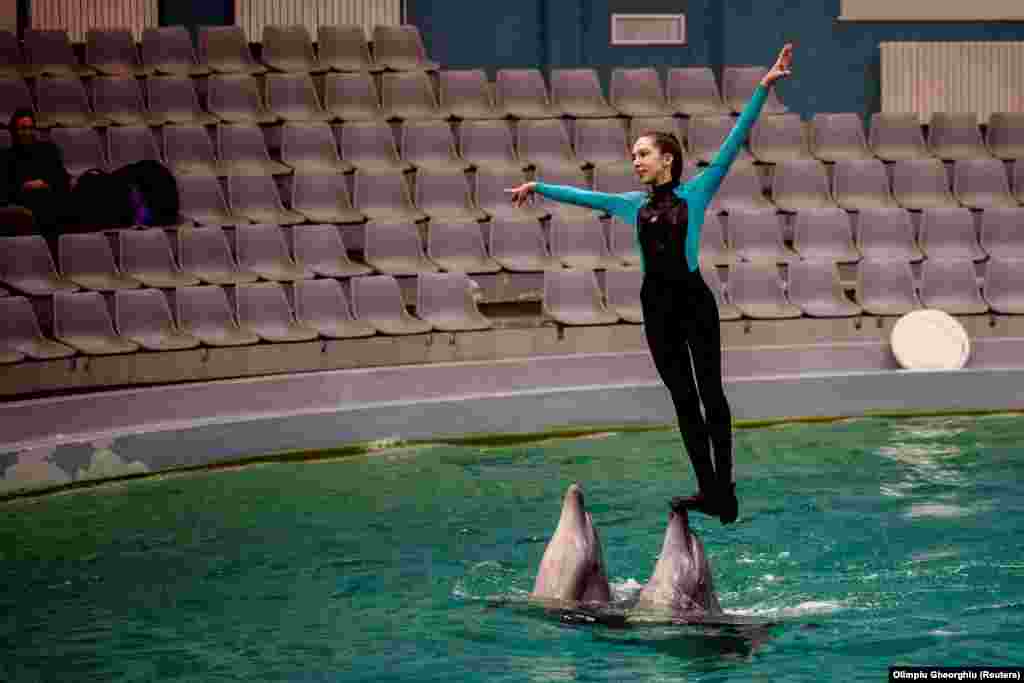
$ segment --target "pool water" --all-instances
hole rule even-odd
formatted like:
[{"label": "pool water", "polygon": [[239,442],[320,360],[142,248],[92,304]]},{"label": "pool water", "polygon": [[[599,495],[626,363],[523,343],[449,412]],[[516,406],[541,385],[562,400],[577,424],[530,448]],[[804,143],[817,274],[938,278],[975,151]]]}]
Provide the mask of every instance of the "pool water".
[{"label": "pool water", "polygon": [[710,555],[720,602],[727,612],[777,623],[761,637],[667,624],[625,628],[567,623],[524,603],[568,484],[579,481],[599,532],[616,598],[634,596],[651,573],[662,541],[670,496],[693,492],[694,480],[677,431],[669,430],[489,447],[429,446],[313,463],[283,463],[138,480],[0,504],[0,678],[6,681],[746,681],[884,680],[889,665],[1010,665],[1024,660],[1024,416],[872,419],[737,430],[734,438],[741,519],[729,527],[695,513],[690,519]]}]

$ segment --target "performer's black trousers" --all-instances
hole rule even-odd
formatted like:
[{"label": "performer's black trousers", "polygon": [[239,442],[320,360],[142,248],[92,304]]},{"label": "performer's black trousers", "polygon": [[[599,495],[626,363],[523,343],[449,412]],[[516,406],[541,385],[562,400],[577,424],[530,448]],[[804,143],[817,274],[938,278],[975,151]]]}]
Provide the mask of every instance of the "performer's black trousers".
[{"label": "performer's black trousers", "polygon": [[[720,330],[718,310],[713,294],[698,272],[681,272],[668,276],[646,273],[640,290],[645,333],[656,367],[672,398],[684,444],[694,468],[701,490],[711,494],[715,485],[728,486],[732,479],[732,447],[731,414],[722,384]],[[711,444],[714,448],[714,473],[711,469]],[[704,408],[704,417],[701,413],[701,402]]]}]

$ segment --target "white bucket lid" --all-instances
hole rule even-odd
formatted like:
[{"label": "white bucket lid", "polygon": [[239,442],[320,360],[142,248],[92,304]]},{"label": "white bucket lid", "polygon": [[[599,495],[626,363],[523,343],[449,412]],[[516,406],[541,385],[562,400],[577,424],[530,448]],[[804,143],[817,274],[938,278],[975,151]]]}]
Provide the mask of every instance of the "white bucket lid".
[{"label": "white bucket lid", "polygon": [[970,343],[968,335],[962,324],[949,314],[937,309],[925,309],[914,311],[904,315],[895,324],[891,334],[890,341],[893,352],[900,365],[906,369],[950,370],[964,368],[970,354]]}]

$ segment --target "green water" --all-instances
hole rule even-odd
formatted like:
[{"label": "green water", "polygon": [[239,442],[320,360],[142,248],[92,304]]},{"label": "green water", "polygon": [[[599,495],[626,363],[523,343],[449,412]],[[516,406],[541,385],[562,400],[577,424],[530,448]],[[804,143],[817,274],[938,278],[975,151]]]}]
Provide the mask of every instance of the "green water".
[{"label": "green water", "polygon": [[618,629],[567,624],[523,605],[568,484],[579,480],[602,540],[616,596],[634,595],[653,569],[672,496],[695,488],[676,431],[663,431],[500,447],[435,446],[317,463],[289,463],[139,480],[0,505],[0,679],[7,681],[746,681],[883,681],[889,665],[1007,665],[1024,663],[1024,516],[1024,417],[994,416],[891,420],[878,418],[736,431],[736,470],[742,518],[729,528],[697,514],[690,517],[711,558],[720,601],[726,611],[778,621],[765,639],[670,625]]}]

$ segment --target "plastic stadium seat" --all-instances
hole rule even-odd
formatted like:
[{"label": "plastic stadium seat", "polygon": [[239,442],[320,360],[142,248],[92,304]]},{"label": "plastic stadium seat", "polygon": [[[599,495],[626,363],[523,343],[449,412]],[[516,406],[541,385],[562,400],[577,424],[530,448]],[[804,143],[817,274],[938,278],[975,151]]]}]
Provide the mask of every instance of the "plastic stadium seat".
[{"label": "plastic stadium seat", "polygon": [[351,279],[352,307],[356,318],[367,323],[380,333],[395,335],[422,334],[431,331],[433,325],[408,313],[403,302],[397,281],[390,275],[376,275],[355,278]]},{"label": "plastic stadium seat", "polygon": [[402,155],[405,160],[420,169],[462,170],[468,166],[467,162],[459,157],[449,123],[442,121],[406,121],[402,127],[401,138]]},{"label": "plastic stadium seat", "polygon": [[58,126],[80,127],[109,125],[109,121],[95,114],[90,107],[87,95],[79,77],[54,77],[36,79],[37,114],[36,126],[43,128]]},{"label": "plastic stadium seat", "polygon": [[1006,260],[1024,260],[1024,232],[1021,228],[1024,224],[1024,208],[987,209],[981,214],[980,233],[980,244],[984,250],[994,258]]},{"label": "plastic stadium seat", "polygon": [[919,119],[917,113],[885,113],[877,112],[872,115],[869,136],[869,145],[876,156],[886,161],[896,161],[926,159],[931,158],[922,133]]},{"label": "plastic stadium seat", "polygon": [[544,274],[544,289],[542,307],[544,314],[564,325],[595,325],[612,324],[618,322],[619,317],[616,313],[609,311],[605,305],[593,271],[589,270],[546,270]]},{"label": "plastic stadium seat", "polygon": [[255,282],[259,277],[256,273],[241,270],[232,254],[223,230],[215,225],[210,227],[188,228],[179,231],[179,245],[182,270],[197,277],[203,282],[216,285]]},{"label": "plastic stadium seat", "polygon": [[135,231],[119,231],[119,240],[121,269],[127,276],[139,281],[146,287],[165,288],[198,285],[200,280],[192,274],[183,272],[175,261],[170,241],[165,231],[159,227]]},{"label": "plastic stadium seat", "polygon": [[376,72],[383,71],[384,67],[375,64],[370,53],[363,26],[357,24],[335,25],[319,24],[317,31],[317,46],[320,63],[334,71],[345,72]]},{"label": "plastic stadium seat", "polygon": [[370,121],[383,120],[385,116],[378,90],[371,75],[366,73],[331,73],[326,75],[324,87],[324,106],[333,118],[345,121]]},{"label": "plastic stadium seat", "polygon": [[1014,197],[1020,204],[1024,204],[1024,160],[1019,160],[1013,163],[1013,174],[1011,183],[1014,193]]},{"label": "plastic stadium seat", "polygon": [[107,128],[107,133],[109,169],[115,171],[126,165],[143,160],[154,160],[162,163],[163,159],[156,139],[151,129],[147,126],[120,126]]},{"label": "plastic stadium seat", "polygon": [[132,34],[127,28],[112,28],[108,29],[87,29],[84,54],[85,63],[101,74],[111,76],[122,76],[139,77],[153,75],[154,67],[147,65],[143,65]]},{"label": "plastic stadium seat", "polygon": [[813,159],[780,161],[776,164],[772,178],[772,200],[781,210],[795,212],[809,209],[830,208],[837,206],[831,195],[827,173],[822,162]]},{"label": "plastic stadium seat", "polygon": [[752,127],[749,137],[749,147],[752,154],[759,161],[770,163],[812,159],[808,138],[804,130],[804,126],[798,114],[780,114],[782,115],[760,117]]},{"label": "plastic stadium seat", "polygon": [[435,71],[440,67],[437,63],[427,58],[417,26],[409,25],[393,26],[376,24],[373,28],[372,39],[374,50],[374,58],[377,65],[396,71]]},{"label": "plastic stadium seat", "polygon": [[503,269],[513,272],[536,272],[548,270],[562,270],[561,262],[550,254],[545,237],[537,220],[529,217],[493,217],[489,223],[489,241],[492,258],[500,264]]},{"label": "plastic stadium seat", "polygon": [[788,267],[789,295],[791,301],[801,309],[804,314],[813,317],[850,317],[863,314],[863,310],[860,305],[849,300],[844,293],[836,264],[830,261],[799,261],[791,263]]},{"label": "plastic stadium seat", "polygon": [[310,33],[306,26],[300,24],[284,25],[267,24],[263,28],[262,52],[261,57],[264,64],[276,71],[285,72],[320,73],[328,71],[329,67],[321,65],[315,54]]},{"label": "plastic stadium seat", "polygon": [[353,277],[372,273],[374,269],[364,264],[354,262],[349,258],[345,244],[337,226],[328,224],[293,226],[292,231],[296,263],[320,276],[329,277]]},{"label": "plastic stadium seat", "polygon": [[354,176],[353,203],[356,209],[372,220],[383,221],[420,221],[428,219],[428,215],[419,209],[413,204],[406,179],[401,172],[390,170],[357,170]]},{"label": "plastic stadium seat", "polygon": [[71,176],[76,177],[88,170],[94,168],[104,169],[108,168],[102,140],[99,133],[94,127],[68,128],[53,128],[50,132],[50,139],[61,148],[65,168]]},{"label": "plastic stadium seat", "polygon": [[329,124],[320,122],[288,122],[281,127],[281,151],[282,161],[298,173],[315,174],[341,174],[354,170],[354,165],[341,159],[336,140]]},{"label": "plastic stadium seat", "polygon": [[541,170],[579,169],[582,165],[573,153],[569,138],[561,121],[556,119],[550,120],[526,120],[518,123],[518,157],[522,162]]},{"label": "plastic stadium seat", "polygon": [[416,308],[417,316],[429,323],[435,330],[451,332],[491,329],[492,324],[479,310],[473,296],[470,281],[464,272],[448,272],[446,273],[420,273],[417,277],[417,301]]},{"label": "plastic stadium seat", "polygon": [[226,174],[226,169],[222,168],[216,154],[213,142],[204,127],[200,125],[168,125],[163,128],[164,156],[168,167],[176,176],[185,175],[194,175],[212,177]]},{"label": "plastic stadium seat", "polygon": [[15,110],[25,108],[36,111],[36,107],[33,102],[32,95],[24,79],[18,77],[2,76],[0,80],[0,117],[7,123]]},{"label": "plastic stadium seat", "polygon": [[207,64],[214,73],[221,73],[255,75],[267,73],[267,68],[257,63],[252,55],[247,38],[242,27],[237,25],[228,26],[199,26],[198,31],[199,56],[201,63]]},{"label": "plastic stadium seat", "polygon": [[327,121],[335,117],[323,107],[309,73],[272,73],[265,76],[266,100],[268,110],[283,121]]},{"label": "plastic stadium seat", "polygon": [[421,211],[434,220],[479,220],[486,219],[488,215],[474,205],[470,186],[463,169],[434,169],[421,169],[416,173],[415,188],[415,204]]},{"label": "plastic stadium seat", "polygon": [[776,319],[797,318],[801,316],[801,309],[788,300],[776,265],[771,263],[738,262],[729,266],[729,291],[731,302],[746,316],[751,318]]},{"label": "plastic stadium seat", "polygon": [[974,265],[968,260],[928,259],[922,264],[920,298],[923,305],[927,308],[933,308],[941,310],[952,315],[966,315],[988,313],[988,306],[981,297]]},{"label": "plastic stadium seat", "polygon": [[269,124],[278,122],[278,117],[266,106],[260,93],[257,81],[251,76],[243,74],[212,75],[207,81],[207,106],[209,111],[225,123]]},{"label": "plastic stadium seat", "polygon": [[664,88],[657,70],[651,67],[637,68],[618,67],[612,70],[610,81],[610,99],[612,108],[629,117],[660,116],[671,116],[673,111],[668,105]]},{"label": "plastic stadium seat", "polygon": [[17,35],[13,31],[0,30],[0,79],[14,79],[23,78],[26,74],[26,63],[20,47]]},{"label": "plastic stadium seat", "polygon": [[949,180],[943,163],[935,158],[895,162],[892,167],[892,180],[893,196],[902,207],[916,210],[930,208],[955,208],[959,206],[950,190]]},{"label": "plastic stadium seat", "polygon": [[314,223],[358,223],[365,220],[366,216],[354,208],[350,199],[345,176],[337,173],[315,173],[297,172],[292,180],[291,206],[295,211]]},{"label": "plastic stadium seat", "polygon": [[631,152],[629,142],[626,137],[626,131],[619,119],[580,119],[575,122],[574,131],[576,156],[580,162],[593,166],[630,164]]},{"label": "plastic stadium seat", "polygon": [[192,78],[177,76],[163,76],[161,77],[151,77],[146,80],[146,88],[148,92],[149,112],[149,120],[157,125],[172,123],[181,124],[201,124],[205,125],[216,124],[220,119],[216,116],[205,111],[201,108]]},{"label": "plastic stadium seat", "polygon": [[723,286],[716,268],[709,264],[701,263],[700,268],[702,277],[711,291],[715,300],[720,321],[733,320],[738,320],[742,318],[743,314],[733,303],[726,301]]},{"label": "plastic stadium seat", "polygon": [[619,165],[610,165],[597,167],[593,171],[593,183],[595,191],[610,193],[620,193],[633,191],[646,192],[645,186],[639,180],[630,163]]},{"label": "plastic stadium seat", "polygon": [[434,263],[427,259],[419,233],[415,224],[398,220],[380,221],[370,220],[365,227],[364,260],[378,272],[390,275],[413,275],[420,272],[435,272],[440,269]]},{"label": "plastic stadium seat", "polygon": [[27,65],[25,71],[26,76],[50,76],[82,78],[96,75],[95,69],[78,63],[67,32],[62,29],[29,29],[24,30],[23,47]]},{"label": "plastic stadium seat", "polygon": [[247,218],[253,223],[287,225],[305,222],[305,216],[284,207],[276,182],[270,176],[244,176],[231,174],[227,179],[228,196],[232,211]]},{"label": "plastic stadium seat", "polygon": [[502,217],[522,220],[550,216],[547,203],[536,201],[517,207],[513,205],[506,190],[517,186],[526,180],[521,170],[496,170],[492,168],[479,168],[475,174],[476,188],[476,204],[491,217]]},{"label": "plastic stadium seat", "polygon": [[[737,119],[727,115],[702,115],[689,118],[686,134],[688,157],[700,162],[711,163],[718,152],[729,133],[733,130]],[[750,162],[754,160],[750,153],[745,147],[741,147],[734,164],[733,168],[744,162]]]},{"label": "plastic stadium seat", "polygon": [[311,341],[318,337],[317,330],[297,321],[280,284],[276,282],[262,282],[260,283],[239,285],[235,291],[237,305],[239,325],[243,328],[253,332],[264,341],[280,343]]},{"label": "plastic stadium seat", "polygon": [[632,149],[634,143],[642,134],[652,131],[666,132],[675,135],[683,148],[684,158],[686,154],[686,147],[684,143],[685,137],[684,130],[674,117],[635,117],[630,119],[627,143],[627,148],[631,167]]},{"label": "plastic stadium seat", "polygon": [[780,216],[771,210],[752,211],[748,210],[732,210],[728,217],[728,227],[732,245],[738,258],[748,262],[775,263],[787,263],[796,259],[797,255],[784,245]]},{"label": "plastic stadium seat", "polygon": [[116,265],[106,234],[98,233],[68,233],[59,235],[58,242],[59,260],[62,272],[66,278],[84,289],[107,291],[138,288],[141,284],[138,280],[124,275]]},{"label": "plastic stadium seat", "polygon": [[978,209],[1003,208],[1014,208],[1018,205],[1011,193],[1006,169],[1003,161],[993,158],[956,161],[954,165],[953,192],[957,200],[965,206]]},{"label": "plastic stadium seat", "polygon": [[817,113],[812,117],[811,134],[811,151],[814,156],[822,161],[833,162],[861,160],[872,160],[874,157],[867,145],[867,141],[861,116],[855,113]]},{"label": "plastic stadium seat", "polygon": [[581,269],[604,269],[620,267],[621,262],[610,254],[605,238],[603,225],[597,215],[570,217],[561,214],[552,216],[549,226],[552,252],[566,267]]},{"label": "plastic stadium seat", "polygon": [[255,344],[261,340],[253,331],[240,327],[224,290],[220,286],[208,285],[204,286],[179,288],[174,292],[179,326],[182,331],[197,338],[204,344],[209,346],[222,347]]},{"label": "plastic stadium seat", "polygon": [[96,115],[117,125],[155,125],[161,122],[151,118],[145,107],[139,81],[133,77],[120,76],[114,77],[103,76],[92,79],[93,107]]},{"label": "plastic stadium seat", "polygon": [[147,27],[143,29],[141,45],[142,62],[156,73],[177,76],[201,76],[210,74],[209,67],[199,64],[189,31],[183,25],[175,26]]},{"label": "plastic stadium seat", "polygon": [[775,205],[764,196],[759,173],[754,166],[741,164],[733,166],[721,184],[717,193],[712,201],[710,208],[728,211],[741,210],[775,210]]},{"label": "plastic stadium seat", "polygon": [[459,133],[461,157],[469,164],[478,168],[487,167],[498,169],[514,169],[519,170],[526,166],[516,153],[511,129],[506,121],[475,120],[465,121],[460,125]]},{"label": "plastic stadium seat", "polygon": [[428,232],[426,251],[428,258],[446,271],[469,273],[494,273],[501,270],[501,265],[487,254],[482,237],[480,224],[472,220],[431,220]]},{"label": "plastic stadium seat", "polygon": [[[583,171],[578,168],[567,167],[557,168],[548,167],[535,173],[535,180],[555,185],[570,186],[585,190],[591,190],[590,184]],[[595,214],[593,209],[564,202],[558,202],[536,194],[531,198],[532,203],[549,215],[560,215],[574,218],[589,217]],[[506,194],[506,199],[510,196]]]},{"label": "plastic stadium seat", "polygon": [[458,70],[442,70],[439,75],[439,111],[442,116],[463,119],[496,119],[502,117],[502,113],[495,107],[486,75],[483,69],[462,69]]},{"label": "plastic stadium seat", "polygon": [[428,75],[421,71],[392,72],[381,74],[381,85],[382,107],[385,117],[389,119],[418,120],[434,120],[447,118],[440,109]]},{"label": "plastic stadium seat", "polygon": [[82,353],[89,355],[101,355],[131,353],[139,350],[139,345],[117,334],[104,296],[98,292],[57,292],[53,298],[54,336],[60,342]]},{"label": "plastic stadium seat", "polygon": [[803,260],[841,262],[857,262],[862,257],[854,244],[850,216],[846,211],[836,208],[808,209],[796,214],[794,221],[794,248]]},{"label": "plastic stadium seat", "polygon": [[[734,113],[740,113],[752,97],[755,90],[769,68],[761,66],[724,66],[722,76],[722,91],[723,99]],[[785,113],[789,110],[778,98],[775,88],[769,90],[768,95],[762,110],[762,114],[768,115]]]},{"label": "plastic stadium seat", "polygon": [[993,112],[989,118],[986,134],[986,144],[990,153],[996,157],[1005,160],[1024,159],[1024,112]]},{"label": "plastic stadium seat", "polygon": [[171,351],[195,348],[200,345],[199,339],[180,330],[174,320],[165,294],[158,289],[122,290],[115,293],[113,306],[115,321],[121,336],[145,349],[153,351]]},{"label": "plastic stadium seat", "polygon": [[1003,314],[1019,315],[1024,313],[1024,279],[1022,275],[1021,262],[1003,259],[994,255],[987,263],[985,280],[983,288],[984,299],[992,311]]},{"label": "plastic stadium seat", "polygon": [[[635,267],[640,265],[640,249],[635,243],[635,227],[613,218],[608,224],[609,232],[609,251],[612,256],[626,266]],[[709,240],[708,229],[709,219],[706,219],[701,237],[702,251],[709,251],[709,243],[715,243],[714,239]],[[717,220],[718,216],[713,214],[719,230],[718,238],[721,242],[721,227]]]},{"label": "plastic stadium seat", "polygon": [[361,171],[370,171],[395,170],[402,171],[410,169],[411,165],[399,158],[398,152],[390,125],[382,121],[359,121],[345,124],[341,129],[340,144],[342,158]]},{"label": "plastic stadium seat", "polygon": [[73,291],[78,289],[78,285],[58,274],[50,249],[44,237],[40,235],[23,235],[0,238],[0,281],[14,289],[32,296],[42,297],[51,295],[60,290]]},{"label": "plastic stadium seat", "polygon": [[624,321],[632,323],[643,323],[642,306],[640,296],[643,274],[639,269],[617,269],[605,271],[605,281],[607,293],[607,307]]},{"label": "plastic stadium seat", "polygon": [[235,230],[235,235],[239,266],[242,270],[259,275],[262,279],[274,281],[291,281],[315,277],[314,271],[297,264],[290,254],[282,230],[278,225],[253,224],[238,226]]},{"label": "plastic stadium seat", "polygon": [[914,229],[907,210],[897,209],[865,209],[860,211],[857,226],[857,246],[864,259],[876,261],[894,260],[904,262],[920,261],[924,256],[914,239]]},{"label": "plastic stadium seat", "polygon": [[[699,253],[699,260],[705,262],[716,265],[727,265],[736,261],[738,257],[733,246],[727,243],[721,216],[712,210],[706,210],[704,223],[701,230]],[[629,237],[631,243],[634,239],[633,234],[634,226],[624,226],[630,230]],[[625,225],[617,220],[613,220],[612,224]]]},{"label": "plastic stadium seat", "polygon": [[927,143],[931,153],[940,159],[949,160],[986,159],[992,157],[985,146],[977,124],[977,113],[953,113],[935,112],[932,116],[928,131]]},{"label": "plastic stadium seat", "polygon": [[219,226],[250,222],[249,220],[231,211],[228,205],[218,179],[214,177],[178,175],[176,179],[180,198],[180,211],[183,217],[201,225]]},{"label": "plastic stadium seat", "polygon": [[877,261],[866,258],[857,265],[857,284],[858,302],[864,310],[874,315],[900,316],[922,307],[914,285],[913,276],[909,263],[897,260]]},{"label": "plastic stadium seat", "polygon": [[551,93],[553,106],[565,115],[581,118],[605,118],[618,116],[620,112],[609,105],[603,93],[596,71],[590,68],[572,69],[556,69],[551,70]]},{"label": "plastic stadium seat", "polygon": [[351,311],[351,305],[340,282],[331,278],[297,281],[295,285],[295,314],[297,319],[325,338],[360,338],[374,335],[377,331],[365,321],[355,319]]},{"label": "plastic stadium seat", "polygon": [[0,349],[10,350],[35,360],[47,360],[72,356],[76,353],[73,348],[43,336],[36,314],[28,298],[18,296],[0,298]]},{"label": "plastic stadium seat", "polygon": [[837,204],[844,209],[854,211],[873,208],[898,208],[899,206],[892,194],[888,176],[883,162],[876,159],[853,160],[854,159],[836,161],[833,167],[833,196]]},{"label": "plastic stadium seat", "polygon": [[677,114],[688,116],[720,115],[729,113],[729,108],[723,100],[712,70],[708,67],[675,67],[668,70],[667,91],[668,107]]},{"label": "plastic stadium seat", "polygon": [[537,69],[498,69],[496,77],[496,106],[503,116],[509,116],[520,119],[558,118],[562,113],[551,104],[546,85],[541,72]]},{"label": "plastic stadium seat", "polygon": [[953,209],[927,209],[923,211],[920,226],[920,246],[927,259],[943,259],[980,261],[988,257],[980,246],[976,235],[974,218],[969,210],[964,208]]},{"label": "plastic stadium seat", "polygon": [[221,171],[227,175],[265,176],[278,175],[286,175],[293,172],[291,167],[270,158],[264,134],[260,127],[253,125],[240,124],[218,126],[218,153]]}]

